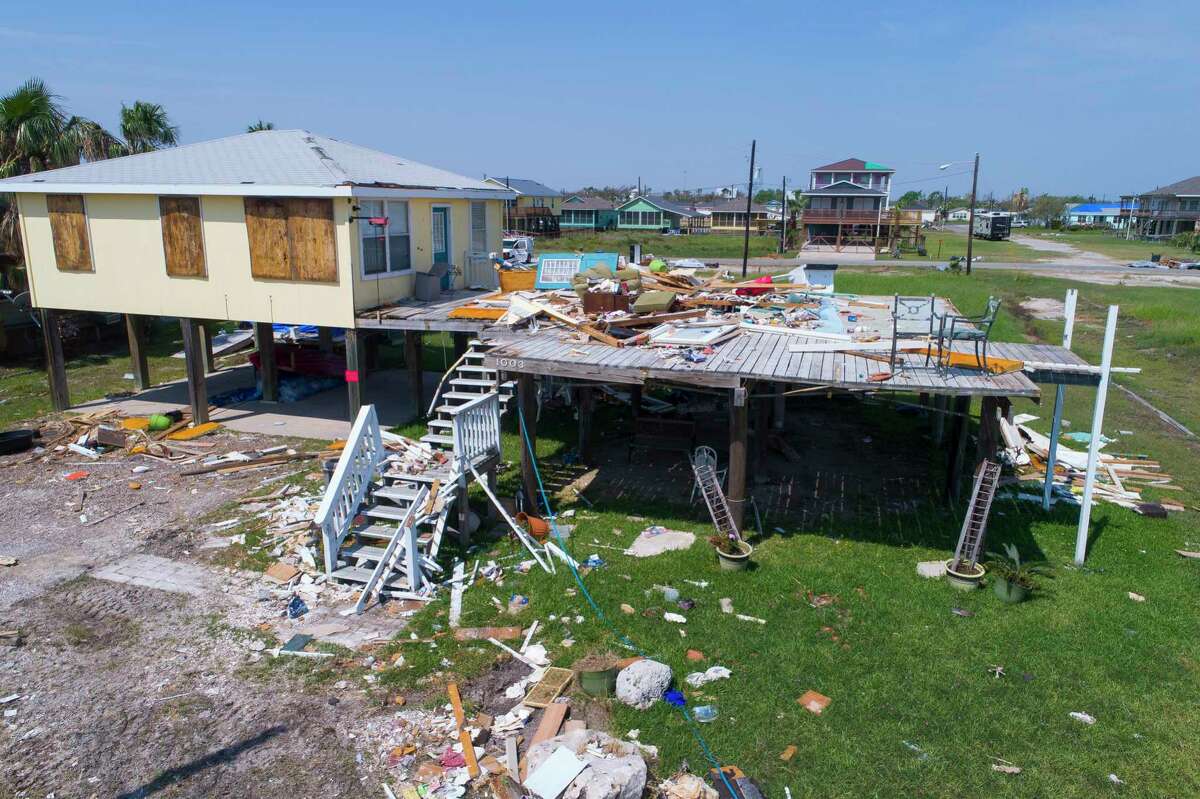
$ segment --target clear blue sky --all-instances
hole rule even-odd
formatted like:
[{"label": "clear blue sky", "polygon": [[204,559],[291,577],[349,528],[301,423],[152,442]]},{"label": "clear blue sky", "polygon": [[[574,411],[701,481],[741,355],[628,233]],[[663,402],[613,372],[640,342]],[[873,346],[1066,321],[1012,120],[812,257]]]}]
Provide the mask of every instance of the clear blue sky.
[{"label": "clear blue sky", "polygon": [[308,2],[100,3],[63,0],[53,4],[15,3],[0,21],[0,86],[10,88],[31,75],[45,79],[72,111],[115,127],[120,104],[140,99],[163,103],[189,142],[236,133],[258,118],[341,138],[471,175],[494,174],[533,178],[559,188],[644,181],[658,190],[745,182],[750,140],[757,137],[764,182],[803,181],[810,167],[852,155],[896,167],[897,189],[970,188],[963,166],[937,172],[938,164],[982,153],[981,193],[1004,195],[1023,185],[1040,192],[1116,195],[1200,174],[1200,92],[1200,1],[979,2],[733,3],[728,2],[486,3],[469,2],[320,4]]}]

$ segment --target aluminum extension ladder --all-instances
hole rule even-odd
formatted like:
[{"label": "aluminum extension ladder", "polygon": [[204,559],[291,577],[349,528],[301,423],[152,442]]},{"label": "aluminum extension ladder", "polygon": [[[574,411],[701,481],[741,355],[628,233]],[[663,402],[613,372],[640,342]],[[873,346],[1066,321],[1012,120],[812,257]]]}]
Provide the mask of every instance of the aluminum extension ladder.
[{"label": "aluminum extension ladder", "polygon": [[976,565],[984,542],[987,520],[999,481],[1001,467],[999,463],[984,459],[980,464],[976,472],[973,489],[967,513],[964,520],[951,568],[956,572],[960,571],[960,565],[965,562],[972,567]]},{"label": "aluminum extension ladder", "polygon": [[703,495],[714,524],[719,534],[726,537],[739,538],[740,534],[733,522],[729,506],[717,476],[714,461],[701,457],[693,457],[692,462],[693,472]]}]

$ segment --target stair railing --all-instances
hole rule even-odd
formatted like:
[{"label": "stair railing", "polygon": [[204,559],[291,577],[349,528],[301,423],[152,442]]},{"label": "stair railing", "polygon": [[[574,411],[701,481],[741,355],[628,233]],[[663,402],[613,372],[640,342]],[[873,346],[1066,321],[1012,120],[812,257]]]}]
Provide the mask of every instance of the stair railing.
[{"label": "stair railing", "polygon": [[445,384],[448,378],[455,373],[458,368],[468,356],[474,352],[473,348],[469,347],[443,374],[436,388],[432,399],[426,414],[427,417],[432,416],[440,398]]},{"label": "stair railing", "polygon": [[337,565],[337,554],[372,483],[385,456],[378,419],[373,405],[366,405],[360,409],[314,520],[320,526],[323,542],[326,574],[331,576]]},{"label": "stair railing", "polygon": [[471,466],[486,458],[500,453],[500,398],[498,392],[493,391],[452,410],[453,449],[458,473],[463,474]]}]

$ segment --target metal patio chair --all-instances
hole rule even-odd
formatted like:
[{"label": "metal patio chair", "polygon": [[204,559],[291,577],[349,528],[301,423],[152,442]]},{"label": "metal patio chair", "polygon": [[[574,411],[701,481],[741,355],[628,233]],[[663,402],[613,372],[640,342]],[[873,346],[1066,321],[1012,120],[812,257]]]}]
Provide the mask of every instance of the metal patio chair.
[{"label": "metal patio chair", "polygon": [[953,351],[954,342],[969,342],[973,344],[977,365],[986,372],[987,352],[991,329],[998,315],[1001,299],[989,296],[985,312],[978,316],[967,316],[947,314],[941,316],[937,337],[938,355],[938,363],[944,368],[948,367],[948,361],[943,358]]},{"label": "metal patio chair", "polygon": [[[929,350],[932,346],[938,317],[935,310],[935,296],[931,294],[926,297],[910,297],[894,295],[892,319],[893,324],[890,363],[890,369],[894,374],[896,367],[896,359],[899,339],[918,339],[924,337],[930,345],[926,352],[925,365],[928,366],[930,359]],[[919,325],[904,331],[900,329],[903,322],[917,323]],[[922,322],[926,329],[922,330],[918,327]]]},{"label": "metal patio chair", "polygon": [[[717,479],[724,490],[726,483],[728,468],[717,470],[718,458],[716,451],[711,447],[704,445],[697,446],[691,458],[693,466],[702,465],[712,466]],[[693,479],[689,503],[694,503],[698,488],[698,484]]]}]

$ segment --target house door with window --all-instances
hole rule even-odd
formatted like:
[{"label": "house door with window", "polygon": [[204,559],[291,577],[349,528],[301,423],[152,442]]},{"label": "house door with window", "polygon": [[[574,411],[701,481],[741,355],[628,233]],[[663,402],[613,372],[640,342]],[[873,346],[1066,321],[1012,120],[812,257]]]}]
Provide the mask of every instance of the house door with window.
[{"label": "house door with window", "polygon": [[[432,212],[432,260],[434,264],[450,264],[450,248],[449,207],[433,207]],[[442,278],[442,290],[449,290],[453,276],[448,274]]]}]

